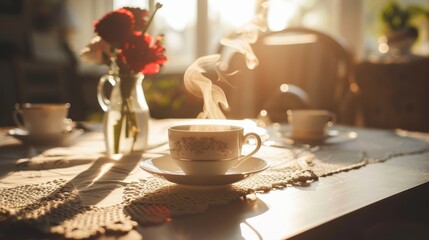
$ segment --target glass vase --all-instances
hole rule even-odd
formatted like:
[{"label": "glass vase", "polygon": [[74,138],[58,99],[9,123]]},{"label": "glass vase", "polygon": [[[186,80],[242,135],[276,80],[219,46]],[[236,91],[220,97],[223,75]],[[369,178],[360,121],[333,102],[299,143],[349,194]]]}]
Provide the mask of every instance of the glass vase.
[{"label": "glass vase", "polygon": [[[148,143],[148,129],[150,115],[148,106],[145,97],[142,85],[144,78],[143,73],[133,74],[121,74],[109,73],[101,78],[98,87],[98,92],[97,97],[100,105],[104,112],[103,123],[103,130],[107,157],[116,159],[134,152],[143,152]],[[105,85],[108,83],[112,85],[110,98],[107,98],[105,92]]]}]

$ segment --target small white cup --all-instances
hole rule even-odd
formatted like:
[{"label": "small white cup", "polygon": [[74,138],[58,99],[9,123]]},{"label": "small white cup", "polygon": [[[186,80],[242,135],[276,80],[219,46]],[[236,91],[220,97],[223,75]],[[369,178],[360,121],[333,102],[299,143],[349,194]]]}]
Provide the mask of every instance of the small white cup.
[{"label": "small white cup", "polygon": [[324,138],[327,134],[327,129],[332,126],[336,122],[336,118],[335,114],[329,111],[325,110],[303,110],[287,110],[288,121],[290,125],[291,129],[291,137],[297,139],[319,140]]},{"label": "small white cup", "polygon": [[[252,156],[260,149],[262,142],[260,136],[255,133],[250,133],[244,134],[244,129],[239,126],[205,124],[198,125],[185,125],[173,126],[168,129],[169,143],[171,157],[187,175],[220,175],[224,174],[230,169]],[[253,151],[243,156],[242,151],[243,144],[250,138],[256,139],[256,145]]]},{"label": "small white cup", "polygon": [[14,120],[18,127],[29,132],[29,134],[36,135],[46,135],[59,134],[64,132],[70,130],[71,120],[67,118],[68,112],[70,106],[71,105],[67,103],[63,104],[52,104],[40,103],[34,104],[30,103],[26,103],[22,105],[17,105],[13,115]]}]

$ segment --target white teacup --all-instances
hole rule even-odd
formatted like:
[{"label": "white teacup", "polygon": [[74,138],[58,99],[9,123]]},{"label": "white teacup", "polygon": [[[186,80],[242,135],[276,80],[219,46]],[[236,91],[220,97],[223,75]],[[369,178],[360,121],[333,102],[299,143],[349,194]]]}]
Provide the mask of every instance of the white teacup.
[{"label": "white teacup", "polygon": [[[198,125],[185,125],[173,126],[168,129],[169,143],[171,157],[187,175],[219,175],[224,174],[230,169],[254,155],[260,149],[262,141],[258,134],[254,133],[250,133],[244,134],[244,128],[237,126],[205,124]],[[244,143],[251,138],[256,139],[256,145],[253,151],[245,155],[242,155],[242,148]]]},{"label": "white teacup", "polygon": [[71,124],[71,120],[67,118],[69,108],[70,104],[66,103],[62,104],[55,104],[39,103],[35,104],[31,103],[26,103],[22,105],[17,105],[13,115],[14,120],[18,127],[27,131],[33,135],[44,135],[59,134],[65,131],[70,130]]},{"label": "white teacup", "polygon": [[317,140],[323,139],[327,134],[327,129],[335,123],[336,118],[335,114],[329,111],[325,110],[315,110],[311,109],[307,110],[302,109],[302,110],[287,110],[288,119],[291,129],[291,137],[296,139]]}]

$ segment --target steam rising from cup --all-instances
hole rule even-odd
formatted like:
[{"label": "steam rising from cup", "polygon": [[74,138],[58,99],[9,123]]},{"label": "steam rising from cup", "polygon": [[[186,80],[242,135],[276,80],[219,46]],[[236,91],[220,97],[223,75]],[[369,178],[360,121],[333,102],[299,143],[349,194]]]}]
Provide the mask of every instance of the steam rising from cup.
[{"label": "steam rising from cup", "polygon": [[266,0],[258,0],[254,17],[249,23],[245,25],[241,28],[229,34],[220,40],[220,43],[225,46],[229,47],[240,53],[244,55],[245,59],[246,65],[249,69],[253,69],[260,63],[252,50],[251,45],[257,41],[260,32],[265,32],[267,28],[267,10],[268,4]]},{"label": "steam rising from cup", "polygon": [[[230,108],[225,94],[221,88],[213,83],[211,80],[203,75],[209,68],[214,69],[218,77],[217,81],[222,81],[230,84],[227,79],[228,74],[223,73],[219,67],[222,63],[220,54],[215,54],[198,58],[195,62],[190,65],[186,71],[184,77],[184,83],[187,90],[195,96],[203,98],[203,111],[198,114],[197,118],[204,119],[226,119],[226,118],[220,106],[227,110]],[[247,24],[221,39],[220,43],[225,46],[231,48],[236,52],[241,53],[245,58],[246,65],[249,69],[253,69],[257,66],[259,62],[252,49],[251,44],[256,42],[260,32],[266,31],[267,25],[267,9],[268,5],[267,0],[259,0],[257,3],[254,18]]]}]

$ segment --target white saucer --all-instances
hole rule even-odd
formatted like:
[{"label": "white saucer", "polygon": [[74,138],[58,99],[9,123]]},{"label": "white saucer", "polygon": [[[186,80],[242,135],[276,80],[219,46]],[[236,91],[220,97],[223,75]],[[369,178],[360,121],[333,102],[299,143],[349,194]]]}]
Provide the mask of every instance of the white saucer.
[{"label": "white saucer", "polygon": [[208,186],[217,186],[228,185],[242,180],[248,177],[264,170],[270,167],[268,163],[260,158],[252,157],[246,160],[238,166],[230,170],[225,175],[185,175],[183,171],[178,167],[170,157],[170,155],[166,155],[161,157],[145,160],[139,164],[140,168],[152,174],[163,178],[171,182],[184,185],[205,187]]},{"label": "white saucer", "polygon": [[333,144],[338,143],[357,138],[357,133],[353,131],[349,131],[333,129],[331,129],[327,131],[326,135],[320,136],[312,136],[303,138],[303,137],[293,137],[290,131],[284,132],[283,136],[293,141],[301,143],[316,143]]},{"label": "white saucer", "polygon": [[58,134],[37,135],[31,134],[27,131],[19,128],[15,128],[8,131],[8,135],[9,135],[19,140],[25,144],[39,146],[60,146],[70,144],[72,140],[81,135],[85,131],[82,129],[74,129]]}]

